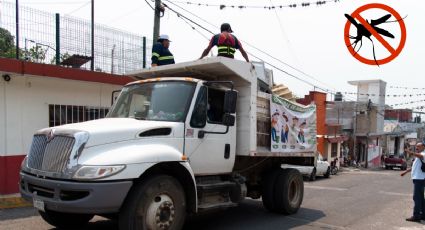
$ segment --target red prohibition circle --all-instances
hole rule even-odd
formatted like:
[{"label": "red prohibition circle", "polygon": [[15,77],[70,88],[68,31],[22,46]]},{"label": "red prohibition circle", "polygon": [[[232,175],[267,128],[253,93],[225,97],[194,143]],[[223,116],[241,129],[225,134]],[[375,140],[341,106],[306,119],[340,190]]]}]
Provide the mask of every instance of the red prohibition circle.
[{"label": "red prohibition circle", "polygon": [[[345,43],[351,55],[361,62],[365,64],[372,65],[382,65],[387,63],[391,61],[397,57],[401,52],[404,47],[406,40],[406,28],[403,20],[399,13],[392,8],[384,4],[376,3],[372,3],[360,7],[353,12],[351,16],[359,21],[373,35],[391,54],[387,57],[383,59],[378,60],[370,59],[363,57],[357,53],[352,46],[350,41],[349,34],[351,23],[347,20],[344,30],[344,37]],[[392,47],[361,17],[359,13],[370,9],[380,9],[384,10],[388,12],[395,17],[400,27],[401,33],[400,43],[396,49]]]}]

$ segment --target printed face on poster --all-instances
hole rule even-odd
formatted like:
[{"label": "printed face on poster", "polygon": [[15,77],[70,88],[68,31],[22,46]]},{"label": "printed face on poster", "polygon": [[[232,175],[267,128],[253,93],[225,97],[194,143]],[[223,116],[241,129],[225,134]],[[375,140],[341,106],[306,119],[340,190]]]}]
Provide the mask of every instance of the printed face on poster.
[{"label": "printed face on poster", "polygon": [[316,151],[317,144],[316,143],[316,109],[315,105],[304,106],[300,104],[279,97],[273,94],[270,105],[271,119],[271,152],[307,152]]}]

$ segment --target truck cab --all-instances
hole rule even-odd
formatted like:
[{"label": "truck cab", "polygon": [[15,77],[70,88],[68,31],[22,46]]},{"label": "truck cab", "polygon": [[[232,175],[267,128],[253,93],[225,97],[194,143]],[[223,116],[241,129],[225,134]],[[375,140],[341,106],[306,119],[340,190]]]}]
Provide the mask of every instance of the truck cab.
[{"label": "truck cab", "polygon": [[255,199],[261,198],[265,207],[270,211],[286,214],[293,214],[299,209],[303,198],[303,183],[301,174],[296,169],[283,169],[281,164],[295,164],[314,165],[314,152],[278,153],[270,151],[270,134],[265,133],[270,129],[270,90],[272,78],[261,64],[247,63],[220,57],[147,69],[131,74],[136,80],[123,88],[106,118],[92,121],[42,129],[36,133],[29,153],[22,164],[20,188],[22,196],[33,203],[44,220],[59,228],[79,227],[86,224],[95,214],[118,219],[120,229],[181,229],[188,214],[235,206],[247,197]]}]

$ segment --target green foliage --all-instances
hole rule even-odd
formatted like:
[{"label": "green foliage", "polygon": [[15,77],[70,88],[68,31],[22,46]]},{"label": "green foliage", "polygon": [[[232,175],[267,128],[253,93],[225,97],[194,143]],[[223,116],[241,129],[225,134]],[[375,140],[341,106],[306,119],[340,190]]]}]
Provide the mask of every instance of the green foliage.
[{"label": "green foliage", "polygon": [[[60,54],[60,63],[62,62],[71,56],[68,52],[64,52],[66,53]],[[56,55],[50,60],[50,64],[56,64]]]},{"label": "green foliage", "polygon": [[33,47],[26,51],[24,51],[25,55],[25,57],[27,60],[28,61],[40,63],[43,63],[46,58],[47,49],[45,49],[41,46],[39,45],[37,45]]},{"label": "green foliage", "polygon": [[16,57],[16,49],[14,43],[14,38],[9,31],[5,29],[0,27],[0,57],[13,58],[15,55]]},{"label": "green foliage", "polygon": [[[15,58],[16,56],[16,47],[14,42],[15,38],[14,37],[9,31],[5,29],[0,27],[0,57],[9,58]],[[46,57],[47,49],[46,49],[41,46],[37,44],[37,45],[25,51],[26,50],[19,49],[19,56],[24,59],[28,61],[42,63],[45,61]]]}]

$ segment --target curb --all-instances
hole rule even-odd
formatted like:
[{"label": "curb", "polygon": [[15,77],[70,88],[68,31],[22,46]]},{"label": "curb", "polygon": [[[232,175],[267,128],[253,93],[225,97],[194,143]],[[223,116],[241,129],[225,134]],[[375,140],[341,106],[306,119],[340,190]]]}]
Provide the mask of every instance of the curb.
[{"label": "curb", "polygon": [[31,203],[28,202],[22,198],[18,195],[16,196],[10,196],[4,197],[0,196],[0,209],[6,209],[22,207],[28,207],[32,206]]}]

